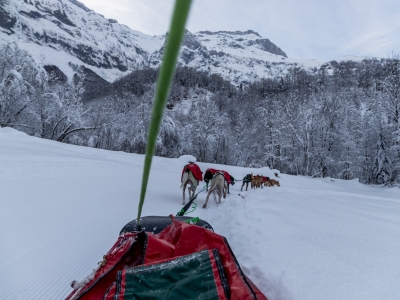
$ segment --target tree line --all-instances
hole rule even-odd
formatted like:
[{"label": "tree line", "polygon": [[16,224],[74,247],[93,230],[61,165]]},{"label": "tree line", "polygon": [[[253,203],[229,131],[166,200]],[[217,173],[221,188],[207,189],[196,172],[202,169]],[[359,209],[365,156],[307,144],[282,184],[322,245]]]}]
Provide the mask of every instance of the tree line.
[{"label": "tree line", "polygon": [[[394,185],[400,185],[400,60],[397,55],[383,59],[368,59],[358,62],[351,61],[331,62],[311,71],[295,67],[275,78],[267,78],[251,83],[244,83],[237,87],[217,75],[182,66],[177,69],[157,143],[156,155],[168,157],[178,157],[183,154],[191,154],[197,157],[198,161],[249,167],[267,166],[283,173],[316,177],[328,177],[350,179],[358,178],[362,183]],[[146,139],[158,70],[150,69],[135,71],[110,84],[99,84],[91,91],[83,68],[76,67],[77,74],[71,83],[54,69],[38,65],[30,55],[13,44],[7,44],[0,47],[0,127],[12,127],[38,137],[85,146],[144,154],[146,145]]]}]

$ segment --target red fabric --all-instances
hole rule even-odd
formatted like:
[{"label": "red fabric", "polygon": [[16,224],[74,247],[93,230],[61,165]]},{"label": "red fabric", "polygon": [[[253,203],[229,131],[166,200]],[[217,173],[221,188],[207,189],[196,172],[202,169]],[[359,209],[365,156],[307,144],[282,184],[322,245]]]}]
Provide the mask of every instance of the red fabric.
[{"label": "red fabric", "polygon": [[225,176],[224,177],[228,184],[232,184],[231,181],[230,174],[226,171],[222,170],[218,170],[217,172],[221,173]]},{"label": "red fabric", "polygon": [[213,258],[211,259],[210,259],[212,267],[213,274],[216,281],[217,292],[218,294],[219,299],[227,299],[220,277],[219,273],[218,268],[214,254],[212,250],[208,250],[210,258]]},{"label": "red fabric", "polygon": [[205,171],[207,172],[208,171],[212,173],[213,175],[217,172],[219,172],[219,170],[214,169],[210,168]]},{"label": "red fabric", "polygon": [[250,299],[255,299],[255,290],[253,293],[250,286],[240,268],[225,238],[211,231],[201,227],[174,220],[171,225],[158,234],[154,235],[149,234],[147,251],[144,263],[151,263],[168,258],[165,256],[175,257],[185,255],[204,250],[217,248],[220,255],[223,266],[231,291],[231,300]]},{"label": "red fabric", "polygon": [[245,276],[247,281],[256,295],[257,299],[258,300],[268,300],[267,298],[258,288],[247,276]]},{"label": "red fabric", "polygon": [[[143,247],[140,243],[134,242],[137,240],[138,232],[127,233],[119,237],[117,241],[104,257],[105,264],[99,268],[91,279],[82,287],[75,289],[67,296],[66,300],[83,300],[102,299],[106,293],[107,290],[115,280],[117,271],[123,269],[124,266],[135,266],[141,264]],[[138,245],[135,250],[134,245]]]},{"label": "red fabric", "polygon": [[231,181],[230,175],[227,171],[221,170],[220,172],[224,174],[225,180],[226,180],[228,184],[232,184]]},{"label": "red fabric", "polygon": [[113,283],[107,291],[105,295],[103,300],[115,300],[116,287],[116,283],[114,281]]},{"label": "red fabric", "polygon": [[203,181],[203,177],[202,175],[203,173],[198,165],[194,163],[186,164],[182,171],[181,180],[182,181],[183,174],[184,174],[187,169],[189,169],[192,173],[195,179],[201,181]]},{"label": "red fabric", "polygon": [[218,172],[223,174],[225,179],[229,185],[230,183],[231,185],[231,181],[230,174],[226,171],[222,170],[218,170],[210,168],[206,170],[206,172],[209,171],[214,175],[215,173],[219,173]]}]

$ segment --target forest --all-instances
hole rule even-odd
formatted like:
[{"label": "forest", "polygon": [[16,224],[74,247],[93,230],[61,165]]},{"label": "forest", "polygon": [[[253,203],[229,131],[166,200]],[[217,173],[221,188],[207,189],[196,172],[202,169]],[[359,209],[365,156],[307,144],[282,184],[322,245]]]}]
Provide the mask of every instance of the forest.
[{"label": "forest", "polygon": [[[178,157],[184,154],[190,154],[197,157],[197,161],[247,167],[268,167],[279,170],[283,173],[316,177],[329,177],[349,180],[357,178],[363,183],[400,186],[400,57],[394,54],[387,58],[356,61],[331,61],[312,71],[297,67],[275,78],[265,78],[256,82],[244,82],[237,87],[217,75],[182,66],[177,69],[158,139],[156,155],[167,157]],[[145,150],[147,133],[158,70],[151,69],[137,70],[111,83],[101,80],[95,81],[84,67],[75,66],[76,74],[71,82],[55,67],[38,65],[31,56],[13,43],[0,46],[0,127],[11,127],[37,137],[89,147],[143,154]]]}]

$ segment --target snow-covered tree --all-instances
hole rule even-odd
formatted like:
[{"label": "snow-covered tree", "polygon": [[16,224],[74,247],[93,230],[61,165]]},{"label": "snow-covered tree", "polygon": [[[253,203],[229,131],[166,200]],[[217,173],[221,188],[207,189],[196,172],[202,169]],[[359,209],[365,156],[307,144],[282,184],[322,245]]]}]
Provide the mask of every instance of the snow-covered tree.
[{"label": "snow-covered tree", "polygon": [[183,138],[187,141],[187,147],[185,150],[197,157],[199,161],[204,161],[219,162],[220,158],[221,150],[220,148],[227,137],[228,128],[228,124],[226,116],[220,112],[211,99],[202,98],[193,103],[188,114],[188,123],[184,130],[184,134]]},{"label": "snow-covered tree", "polygon": [[386,144],[384,136],[381,131],[376,146],[375,156],[373,164],[373,172],[374,178],[376,183],[381,184],[389,184],[392,170],[392,164],[390,159],[386,152]]},{"label": "snow-covered tree", "polygon": [[400,183],[400,56],[393,55],[390,59],[385,60],[384,65],[385,73],[386,71],[385,78],[381,82],[383,89],[383,103],[387,113],[388,119],[388,127],[392,134],[391,150],[393,151],[394,155],[393,164],[394,162],[393,176],[392,181],[398,184]]}]

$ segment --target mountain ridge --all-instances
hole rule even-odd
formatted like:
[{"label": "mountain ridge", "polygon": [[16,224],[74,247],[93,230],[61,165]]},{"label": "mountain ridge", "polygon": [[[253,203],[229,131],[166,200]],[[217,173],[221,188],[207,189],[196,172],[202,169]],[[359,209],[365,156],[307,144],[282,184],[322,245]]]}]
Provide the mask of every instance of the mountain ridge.
[{"label": "mountain ridge", "polygon": [[[33,56],[36,61],[45,65],[56,66],[72,81],[74,72],[69,65],[82,65],[109,82],[113,81],[131,71],[148,68],[158,68],[161,63],[163,50],[167,34],[151,36],[129,28],[112,19],[107,19],[76,0],[4,0],[0,6],[0,42],[5,43],[14,42]],[[300,67],[310,70],[320,67],[324,62],[316,60],[304,60],[288,58],[285,52],[276,45],[253,30],[241,31],[200,31],[194,34],[187,30],[185,36],[178,61],[178,65],[192,67],[212,74],[216,73],[236,85],[253,82],[262,78],[275,76],[285,73],[289,68]]]}]

